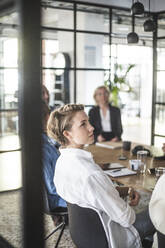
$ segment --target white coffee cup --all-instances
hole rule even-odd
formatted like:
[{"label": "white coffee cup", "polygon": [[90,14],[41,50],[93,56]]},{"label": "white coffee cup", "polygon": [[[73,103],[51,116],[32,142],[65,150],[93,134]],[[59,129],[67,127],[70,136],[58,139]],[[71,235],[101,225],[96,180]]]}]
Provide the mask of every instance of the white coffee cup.
[{"label": "white coffee cup", "polygon": [[134,159],[135,160],[129,160],[130,168],[130,169],[136,171],[140,170],[140,166],[141,162],[140,160]]}]

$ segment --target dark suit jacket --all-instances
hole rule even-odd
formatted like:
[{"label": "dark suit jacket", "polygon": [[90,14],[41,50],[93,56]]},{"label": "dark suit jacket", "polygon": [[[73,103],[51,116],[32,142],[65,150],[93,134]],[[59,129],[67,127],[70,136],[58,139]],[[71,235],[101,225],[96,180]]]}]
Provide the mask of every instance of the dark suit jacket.
[{"label": "dark suit jacket", "polygon": [[[123,130],[122,129],[121,117],[120,110],[119,108],[112,106],[109,103],[110,114],[110,118],[112,130],[113,134],[119,138],[119,140],[121,139],[121,135]],[[94,106],[89,112],[89,121],[91,125],[96,129],[94,129],[94,133],[95,143],[98,135],[102,134],[103,130],[102,131],[101,120],[99,106]]]}]

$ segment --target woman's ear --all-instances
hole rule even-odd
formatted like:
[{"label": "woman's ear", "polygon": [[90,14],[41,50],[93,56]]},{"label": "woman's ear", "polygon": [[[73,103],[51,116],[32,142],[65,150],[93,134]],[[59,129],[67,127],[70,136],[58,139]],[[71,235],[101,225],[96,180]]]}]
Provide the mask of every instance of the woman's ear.
[{"label": "woman's ear", "polygon": [[65,137],[65,139],[66,137],[68,141],[71,141],[71,136],[69,131],[65,130],[64,129],[63,134]]}]

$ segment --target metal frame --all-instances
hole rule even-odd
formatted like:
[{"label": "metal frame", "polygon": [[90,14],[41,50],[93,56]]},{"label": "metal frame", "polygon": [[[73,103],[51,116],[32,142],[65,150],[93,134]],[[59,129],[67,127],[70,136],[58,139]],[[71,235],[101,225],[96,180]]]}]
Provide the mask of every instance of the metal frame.
[{"label": "metal frame", "polygon": [[165,11],[161,11],[159,12],[154,14],[154,20],[156,24],[156,29],[154,33],[153,31],[153,84],[152,101],[152,115],[151,132],[151,143],[153,146],[155,137],[160,137],[164,138],[165,136],[165,135],[161,135],[156,133],[155,131],[156,113],[156,105],[163,106],[165,106],[165,103],[163,102],[159,102],[156,100],[157,86],[157,72],[159,71],[157,68],[157,41],[163,39],[165,39],[165,36],[158,37],[158,23],[159,15],[161,14],[165,14]]},{"label": "metal frame", "polygon": [[156,112],[155,105],[156,97],[157,77],[156,72],[157,66],[157,15],[155,15],[154,18],[154,20],[156,24],[156,31],[154,32],[153,33],[153,82],[152,99],[152,114],[151,119],[152,117],[151,128],[151,143],[152,145],[154,144],[154,140],[155,124],[155,110]]},{"label": "metal frame", "polygon": [[40,25],[41,19],[40,0],[19,0],[20,18],[21,51],[20,66],[20,70],[21,76],[19,84],[20,98],[19,104],[20,128],[20,132],[22,151],[22,161],[23,183],[23,228],[24,226],[23,235],[24,247],[37,247],[44,248],[44,236],[43,213],[42,178],[42,160],[41,137],[42,126],[41,115],[41,41],[41,32]]}]

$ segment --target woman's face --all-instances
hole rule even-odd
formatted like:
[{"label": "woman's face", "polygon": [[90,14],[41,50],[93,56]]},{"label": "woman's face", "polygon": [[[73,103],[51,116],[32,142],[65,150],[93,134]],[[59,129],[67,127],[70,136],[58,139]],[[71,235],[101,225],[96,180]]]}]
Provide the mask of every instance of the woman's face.
[{"label": "woman's face", "polygon": [[88,120],[88,117],[84,111],[78,111],[74,116],[72,120],[73,124],[71,130],[69,131],[63,131],[66,133],[64,134],[69,141],[69,146],[77,148],[84,148],[82,147],[86,144],[91,144],[94,142],[94,138],[93,131],[94,129],[90,124]]},{"label": "woman's face", "polygon": [[109,94],[108,93],[104,88],[101,88],[97,90],[96,93],[95,99],[97,104],[100,105],[102,105],[107,104],[109,99],[107,98],[109,98]]}]

